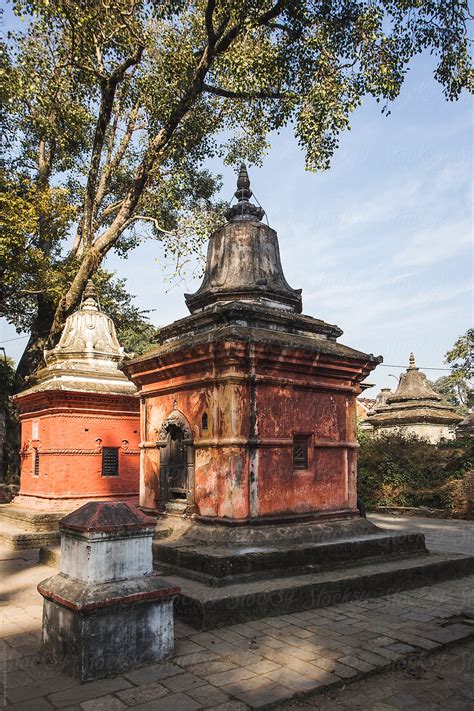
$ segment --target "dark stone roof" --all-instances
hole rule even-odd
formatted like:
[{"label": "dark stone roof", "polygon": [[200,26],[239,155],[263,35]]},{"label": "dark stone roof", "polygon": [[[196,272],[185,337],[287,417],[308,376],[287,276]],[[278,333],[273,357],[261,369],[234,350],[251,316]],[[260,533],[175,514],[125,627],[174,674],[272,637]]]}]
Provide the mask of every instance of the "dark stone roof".
[{"label": "dark stone roof", "polygon": [[343,332],[336,326],[308,316],[245,302],[218,303],[217,305],[175,322],[159,330],[156,336],[159,345],[154,349],[129,361],[122,366],[129,377],[140,369],[140,364],[168,353],[212,342],[237,340],[272,346],[276,349],[295,348],[310,353],[320,353],[341,358],[346,358],[365,361],[371,370],[382,361],[382,357],[365,353],[336,342],[336,338]]},{"label": "dark stone roof", "polygon": [[281,264],[277,233],[271,228],[260,221],[264,214],[263,209],[248,202],[252,194],[246,168],[242,165],[239,174],[236,195],[239,203],[226,211],[227,223],[211,235],[209,242],[206,267],[203,281],[197,292],[185,295],[186,302],[191,314],[222,301],[240,300],[269,304],[298,313],[302,311],[301,289],[293,289],[286,281]]},{"label": "dark stone roof", "polygon": [[207,262],[203,282],[196,293],[184,295],[191,315],[158,330],[156,334],[156,348],[122,365],[123,370],[135,382],[140,381],[144,367],[152,369],[159,368],[177,352],[187,352],[201,348],[203,352],[212,344],[219,344],[239,341],[257,346],[265,346],[268,357],[272,355],[281,360],[282,352],[296,350],[306,354],[304,367],[318,367],[322,360],[334,370],[338,360],[342,370],[351,362],[344,374],[354,368],[358,369],[353,381],[360,383],[382,359],[356,350],[336,342],[342,331],[338,326],[302,314],[301,290],[291,288],[284,277],[280,256],[277,233],[260,221],[264,213],[249,202],[252,193],[246,169],[242,164],[239,174],[236,194],[238,204],[226,211],[227,223],[211,235],[208,248]]},{"label": "dark stone roof", "polygon": [[137,507],[125,502],[96,501],[87,503],[60,520],[60,529],[67,529],[86,532],[110,532],[118,529],[132,530],[148,528],[154,528],[155,520],[141,512]]}]

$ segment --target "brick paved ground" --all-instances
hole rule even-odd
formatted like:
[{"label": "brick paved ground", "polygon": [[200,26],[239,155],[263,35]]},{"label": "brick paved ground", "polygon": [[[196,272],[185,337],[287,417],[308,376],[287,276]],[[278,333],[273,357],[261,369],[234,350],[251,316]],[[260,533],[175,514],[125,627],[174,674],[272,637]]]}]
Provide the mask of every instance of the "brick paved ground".
[{"label": "brick paved ground", "polygon": [[[175,657],[171,661],[138,669],[109,679],[81,684],[41,662],[39,655],[41,616],[41,598],[36,592],[36,583],[55,572],[50,568],[37,564],[35,552],[13,552],[3,549],[0,553],[1,606],[0,611],[0,708],[37,711],[57,708],[79,711],[113,711],[130,707],[142,711],[213,709],[220,711],[239,711],[279,703],[286,709],[297,695],[319,693],[346,686],[339,694],[357,695],[359,686],[347,686],[349,682],[419,656],[465,640],[474,633],[474,626],[465,624],[460,616],[463,609],[474,606],[474,576],[398,594],[347,603],[333,607],[236,625],[202,634],[183,624],[177,623]],[[393,703],[378,707],[368,698],[366,708],[378,711],[401,707]],[[447,531],[446,538],[453,534],[452,551],[464,543],[454,540],[458,534]],[[339,708],[359,708],[346,700]],[[313,705],[322,696],[311,698]],[[445,522],[434,522],[439,529]],[[443,708],[464,708],[440,705]]]}]

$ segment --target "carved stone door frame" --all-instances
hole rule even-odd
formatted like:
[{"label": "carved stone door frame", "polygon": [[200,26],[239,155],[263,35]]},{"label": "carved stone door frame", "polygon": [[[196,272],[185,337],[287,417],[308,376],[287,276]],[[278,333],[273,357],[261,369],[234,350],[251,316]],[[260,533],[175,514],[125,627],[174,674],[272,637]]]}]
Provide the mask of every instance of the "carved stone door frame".
[{"label": "carved stone door frame", "polygon": [[[174,409],[162,424],[159,434],[160,439],[156,442],[156,446],[160,449],[160,479],[158,509],[165,512],[168,504],[172,502],[169,495],[168,484],[165,474],[165,467],[168,466],[167,458],[167,451],[170,446],[171,431],[176,428],[182,431],[182,438],[181,442],[186,448],[187,490],[187,494],[186,498],[183,502],[182,513],[190,514],[195,512],[195,459],[193,435],[189,422],[183,413],[176,409]],[[179,501],[174,501],[174,509],[179,508]]]}]

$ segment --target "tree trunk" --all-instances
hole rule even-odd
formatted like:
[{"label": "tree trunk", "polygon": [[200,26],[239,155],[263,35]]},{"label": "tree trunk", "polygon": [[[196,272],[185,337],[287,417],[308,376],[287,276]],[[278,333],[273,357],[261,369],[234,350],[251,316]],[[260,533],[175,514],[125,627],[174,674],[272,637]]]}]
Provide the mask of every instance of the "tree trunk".
[{"label": "tree trunk", "polygon": [[28,343],[18,364],[17,370],[17,374],[25,379],[34,374],[35,371],[44,365],[43,351],[48,342],[50,331],[53,321],[55,309],[53,303],[40,294],[37,298],[37,315]]}]

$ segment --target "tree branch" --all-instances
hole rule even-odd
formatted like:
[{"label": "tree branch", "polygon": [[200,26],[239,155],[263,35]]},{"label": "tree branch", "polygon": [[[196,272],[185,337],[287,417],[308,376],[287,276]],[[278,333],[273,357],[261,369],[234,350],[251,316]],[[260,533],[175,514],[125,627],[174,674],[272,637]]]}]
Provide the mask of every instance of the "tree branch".
[{"label": "tree branch", "polygon": [[[177,128],[191,109],[196,99],[203,90],[203,86],[214,57],[225,50],[242,29],[240,22],[224,35],[216,34],[214,41],[210,41],[203,50],[192,80],[184,94],[177,102],[166,123],[149,143],[127,194],[124,198],[113,221],[84,253],[80,266],[64,298],[56,310],[51,330],[53,340],[60,331],[65,317],[77,303],[86,283],[106,254],[132,219],[134,211],[150,178],[151,171],[155,169],[172,139]],[[228,17],[222,20],[218,29],[224,31],[228,23]],[[279,12],[280,2],[274,7],[273,12]],[[268,13],[261,17],[273,16]]]},{"label": "tree branch", "polygon": [[[216,54],[220,54],[227,50],[230,45],[238,35],[242,28],[242,22],[238,22],[224,35],[221,38],[216,44],[215,48],[216,50]],[[283,10],[289,0],[278,0],[275,5],[271,9],[257,17],[254,26],[257,27],[264,25],[278,16]]]},{"label": "tree branch", "polygon": [[265,23],[271,29],[279,30],[286,33],[290,39],[295,40],[295,41],[301,39],[302,32],[296,32],[282,23],[275,22],[271,22]]},{"label": "tree branch", "polygon": [[175,237],[177,236],[177,233],[166,230],[161,227],[157,219],[150,216],[140,215],[134,215],[125,222],[122,228],[122,232],[126,229],[135,221],[148,221],[152,222],[155,228],[158,231],[168,236]]},{"label": "tree branch", "polygon": [[94,137],[89,171],[84,202],[83,219],[81,226],[81,240],[85,246],[91,243],[93,223],[93,210],[96,194],[96,189],[101,159],[107,128],[110,123],[117,86],[123,78],[127,70],[140,61],[144,50],[144,46],[139,46],[134,54],[125,59],[122,63],[118,65],[109,77],[101,82],[101,99]]},{"label": "tree branch", "polygon": [[237,92],[206,84],[203,84],[203,91],[217,96],[234,99],[280,99],[284,98],[285,94],[281,92],[274,91],[274,92],[267,91],[247,92],[243,92],[241,91]]},{"label": "tree branch", "polygon": [[213,24],[213,15],[215,8],[216,3],[215,0],[208,0],[205,12],[205,22],[208,39],[209,43],[213,44],[215,37],[214,29]]},{"label": "tree branch", "polygon": [[113,143],[108,152],[107,158],[100,177],[95,197],[93,211],[95,221],[97,212],[106,194],[110,177],[114,171],[120,164],[129,145],[135,128],[140,106],[138,100],[130,112],[125,131],[116,152],[112,157],[112,153]]}]

